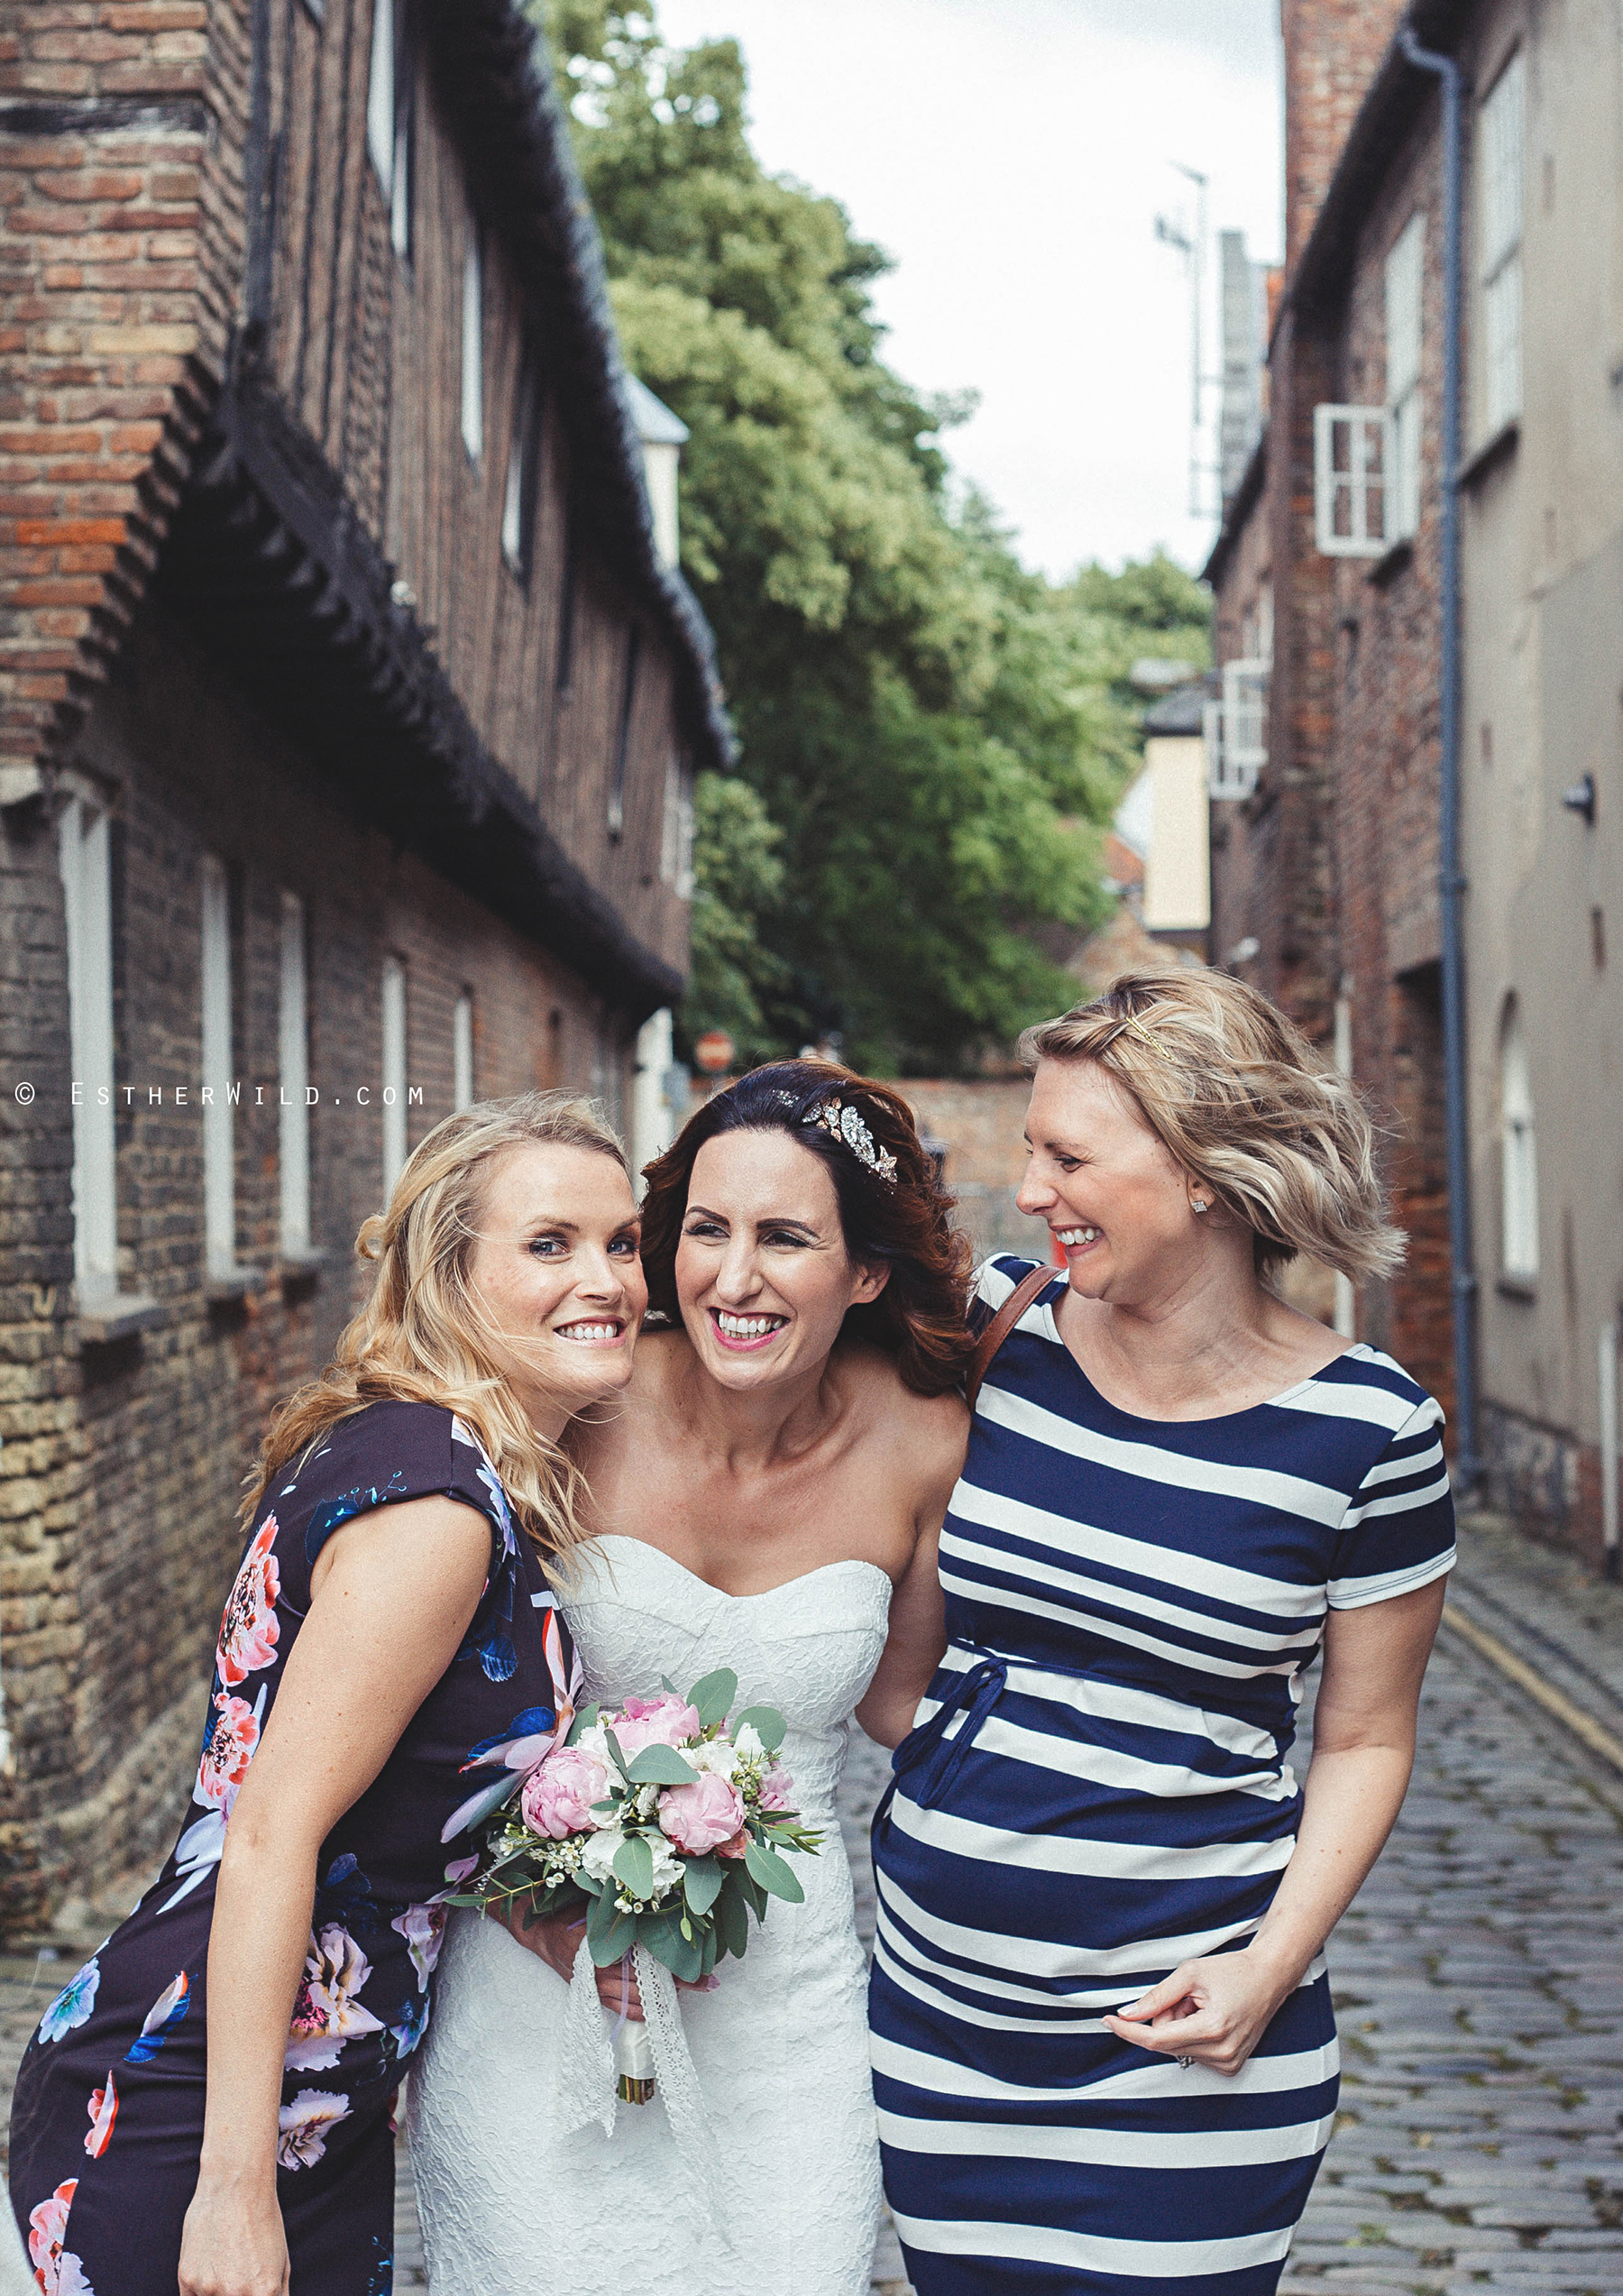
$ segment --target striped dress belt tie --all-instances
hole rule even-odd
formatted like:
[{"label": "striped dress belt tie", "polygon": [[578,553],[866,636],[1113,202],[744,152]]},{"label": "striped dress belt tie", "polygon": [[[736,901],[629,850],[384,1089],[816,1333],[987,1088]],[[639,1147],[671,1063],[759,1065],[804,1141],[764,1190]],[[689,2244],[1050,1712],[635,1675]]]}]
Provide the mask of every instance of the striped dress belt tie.
[{"label": "striped dress belt tie", "polygon": [[[912,1796],[921,1808],[938,1806],[977,1734],[1005,1686],[1009,1661],[995,1652],[983,1651],[977,1663],[960,1675],[955,1690],[929,1721],[912,1731],[894,1750],[891,1780],[875,1813],[870,1836],[876,1843],[883,1839],[898,1786],[928,1762],[929,1769]],[[965,1717],[957,1734],[949,1740],[946,1734],[955,1716]]]}]

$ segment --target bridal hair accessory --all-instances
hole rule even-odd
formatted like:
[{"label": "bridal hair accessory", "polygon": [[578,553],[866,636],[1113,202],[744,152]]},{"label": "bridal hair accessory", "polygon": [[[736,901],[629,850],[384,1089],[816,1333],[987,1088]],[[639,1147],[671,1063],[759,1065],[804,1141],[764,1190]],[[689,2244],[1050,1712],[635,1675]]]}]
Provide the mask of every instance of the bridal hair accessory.
[{"label": "bridal hair accessory", "polygon": [[877,1146],[868,1125],[855,1108],[830,1098],[818,1104],[802,1114],[800,1122],[820,1127],[845,1147],[867,1169],[893,1187],[897,1180],[896,1159],[889,1151]]}]

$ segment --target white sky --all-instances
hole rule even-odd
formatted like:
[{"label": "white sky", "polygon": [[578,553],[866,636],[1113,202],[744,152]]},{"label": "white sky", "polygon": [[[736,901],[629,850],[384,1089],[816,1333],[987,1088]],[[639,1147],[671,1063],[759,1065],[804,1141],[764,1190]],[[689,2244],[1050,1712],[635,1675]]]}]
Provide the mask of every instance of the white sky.
[{"label": "white sky", "polygon": [[[754,142],[764,162],[841,200],[859,234],[882,244],[897,263],[876,293],[892,363],[918,389],[979,390],[981,410],[946,441],[958,468],[982,487],[1013,527],[1027,561],[1059,576],[1093,556],[1113,565],[1161,543],[1191,566],[1204,557],[1215,524],[1189,516],[1190,300],[1182,258],[1153,236],[1159,211],[1193,221],[1192,191],[1170,165],[1177,161],[1208,173],[1210,231],[1226,227],[1244,228],[1254,257],[1278,259],[1281,175],[1277,0],[657,0],[660,28],[674,45],[736,35],[749,64]],[[1209,327],[1205,367],[1216,365]]]}]

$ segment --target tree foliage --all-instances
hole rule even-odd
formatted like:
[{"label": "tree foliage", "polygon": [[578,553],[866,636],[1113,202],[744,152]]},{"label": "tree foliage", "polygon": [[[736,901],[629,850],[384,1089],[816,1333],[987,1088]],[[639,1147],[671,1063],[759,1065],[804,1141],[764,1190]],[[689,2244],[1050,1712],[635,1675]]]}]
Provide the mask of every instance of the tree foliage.
[{"label": "tree foliage", "polygon": [[1115,578],[1091,568],[1062,589],[1024,571],[984,501],[955,498],[940,437],[967,402],[921,397],[886,366],[869,294],[885,258],[855,235],[838,202],[762,170],[747,137],[745,65],[734,41],[668,50],[650,17],[593,0],[555,0],[544,14],[562,82],[572,90],[578,153],[601,228],[628,363],[690,426],[683,482],[683,564],[711,621],[739,739],[738,786],[709,779],[699,794],[693,980],[684,1026],[725,1025],[756,1054],[839,1028],[850,1057],[878,1069],[951,1067],[1066,999],[1069,984],[1038,944],[1034,927],[1085,929],[1102,913],[1097,840],[1132,761],[1124,652],[1190,652],[1206,623],[1204,594],[1164,558]]}]

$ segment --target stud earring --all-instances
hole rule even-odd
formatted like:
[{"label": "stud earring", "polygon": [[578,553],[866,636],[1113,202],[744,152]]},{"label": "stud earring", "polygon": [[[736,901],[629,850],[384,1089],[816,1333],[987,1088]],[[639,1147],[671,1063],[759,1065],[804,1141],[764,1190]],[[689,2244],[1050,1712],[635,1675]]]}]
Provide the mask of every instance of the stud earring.
[{"label": "stud earring", "polygon": [[1195,1214],[1199,1215],[1205,1214],[1209,1208],[1208,1204],[1205,1199],[1192,1199],[1192,1209]]}]

